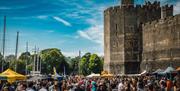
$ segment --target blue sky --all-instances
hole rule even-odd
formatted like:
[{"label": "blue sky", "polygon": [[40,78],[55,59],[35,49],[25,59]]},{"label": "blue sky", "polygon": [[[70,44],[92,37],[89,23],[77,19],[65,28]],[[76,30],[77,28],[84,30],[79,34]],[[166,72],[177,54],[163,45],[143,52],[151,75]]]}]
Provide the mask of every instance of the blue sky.
[{"label": "blue sky", "polygon": [[[89,52],[96,53],[103,56],[103,10],[108,7],[121,4],[119,0],[0,0],[0,41],[1,39],[0,46],[2,52],[2,43],[3,21],[3,16],[6,15],[7,17],[7,24],[6,51],[6,55],[10,54],[14,54],[15,48],[16,32],[18,31],[20,32],[19,47],[19,53],[26,51],[26,42],[30,43],[29,44],[29,50],[31,53],[35,45],[40,48],[40,50],[47,48],[57,48],[61,49],[62,53],[67,56],[77,56],[80,49],[82,53]],[[180,4],[180,0],[160,0],[163,4],[170,3],[175,5],[174,11],[177,13],[179,12]],[[136,3],[141,4],[145,1],[142,0],[136,0]]]}]

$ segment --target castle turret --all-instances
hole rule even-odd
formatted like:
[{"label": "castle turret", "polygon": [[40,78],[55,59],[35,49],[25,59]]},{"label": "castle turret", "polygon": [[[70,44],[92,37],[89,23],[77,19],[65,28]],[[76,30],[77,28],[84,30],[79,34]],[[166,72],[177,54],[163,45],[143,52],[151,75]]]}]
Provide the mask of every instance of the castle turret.
[{"label": "castle turret", "polygon": [[173,6],[172,5],[170,6],[166,5],[162,7],[161,12],[161,17],[162,19],[170,16],[173,16]]},{"label": "castle turret", "polygon": [[121,0],[121,4],[124,6],[130,5],[134,5],[134,0]]}]

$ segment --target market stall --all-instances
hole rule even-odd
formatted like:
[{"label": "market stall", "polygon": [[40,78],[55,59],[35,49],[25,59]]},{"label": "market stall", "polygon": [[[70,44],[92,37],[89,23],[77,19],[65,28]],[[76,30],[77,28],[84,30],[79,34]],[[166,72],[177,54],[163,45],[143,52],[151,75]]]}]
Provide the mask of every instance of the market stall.
[{"label": "market stall", "polygon": [[[0,78],[4,78],[4,76],[8,82],[12,83],[13,82],[19,80],[26,80],[26,76],[18,73],[10,69],[8,69],[6,70],[0,74]],[[5,79],[4,79],[4,80],[5,80]]]}]

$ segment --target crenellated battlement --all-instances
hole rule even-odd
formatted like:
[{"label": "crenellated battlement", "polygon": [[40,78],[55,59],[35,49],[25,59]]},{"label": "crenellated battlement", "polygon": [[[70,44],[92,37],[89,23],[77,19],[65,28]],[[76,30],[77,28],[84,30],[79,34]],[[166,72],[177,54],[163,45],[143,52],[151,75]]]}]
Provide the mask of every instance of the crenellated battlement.
[{"label": "crenellated battlement", "polygon": [[161,18],[165,18],[171,16],[173,16],[173,5],[168,6],[170,5],[164,5],[166,6],[162,6],[161,13]]},{"label": "crenellated battlement", "polygon": [[173,5],[169,5],[167,4],[164,6],[162,6],[162,9],[165,10],[173,10]]},{"label": "crenellated battlement", "polygon": [[[160,2],[155,1],[154,3],[148,2],[145,3],[145,5],[129,5],[115,6],[107,8],[104,12],[104,13],[109,12],[113,12],[111,13],[117,12],[123,9],[127,10],[131,10],[129,11],[134,10],[144,10],[144,12],[150,10],[156,10],[162,8],[160,6]],[[168,7],[170,6],[164,6],[164,9],[166,7],[166,9],[169,9],[174,8],[172,6]]]},{"label": "crenellated battlement", "polygon": [[156,1],[152,3],[149,1],[147,3],[146,1],[144,6],[159,6],[160,8],[160,2]]},{"label": "crenellated battlement", "polygon": [[109,13],[113,13],[117,12],[121,10],[121,7],[119,6],[115,6],[107,8],[104,12],[105,14]]},{"label": "crenellated battlement", "polygon": [[180,14],[178,14],[178,15],[166,17],[166,18],[156,20],[152,21],[142,24],[143,27],[151,27],[157,24],[161,24],[162,22],[166,22],[170,21],[174,22],[172,21],[176,22],[176,19],[180,18]]},{"label": "crenellated battlement", "polygon": [[154,3],[149,2],[145,2],[145,4],[141,7],[144,9],[153,10],[151,9],[156,9],[160,8],[160,2],[155,1]]}]

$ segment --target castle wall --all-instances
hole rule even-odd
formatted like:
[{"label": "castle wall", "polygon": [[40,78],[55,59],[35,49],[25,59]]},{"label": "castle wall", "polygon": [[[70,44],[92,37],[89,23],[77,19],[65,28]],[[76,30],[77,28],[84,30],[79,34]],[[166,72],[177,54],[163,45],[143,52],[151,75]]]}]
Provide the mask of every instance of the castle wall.
[{"label": "castle wall", "polygon": [[105,59],[104,64],[104,68],[103,66],[104,70],[105,70],[109,72],[110,72],[110,64],[109,66],[110,60],[110,16],[109,11],[105,11],[104,14],[104,61]]},{"label": "castle wall", "polygon": [[[137,6],[131,5],[131,0],[124,2],[128,3],[121,6],[119,6],[111,7],[105,10],[104,13],[104,52],[105,54],[104,69],[111,73],[116,74],[131,74],[138,73],[140,70],[140,62],[144,63],[144,55],[142,55],[144,48],[146,49],[144,50],[152,49],[153,46],[148,47],[144,47],[144,41],[146,40],[144,36],[144,32],[145,26],[142,27],[142,24],[156,20],[160,19],[161,17],[161,9],[160,4],[161,3],[157,2],[152,3],[148,2],[144,5],[135,5]],[[166,6],[163,13],[166,14],[163,18],[167,17],[171,15],[171,7]],[[149,32],[149,34],[145,34],[149,36],[147,40],[150,42],[155,42],[151,40],[156,37],[153,37],[152,32]],[[150,26],[148,29],[152,28],[153,26],[148,25]],[[151,55],[147,54],[147,58]],[[152,57],[148,59],[153,59]],[[153,55],[150,56],[154,56],[154,53]]]},{"label": "castle wall", "polygon": [[105,45],[104,49],[105,47],[105,61],[104,70],[106,70],[114,74],[116,74],[120,72],[124,72],[123,67],[124,63],[123,65],[124,57],[123,41],[124,39],[123,30],[121,25],[123,24],[121,18],[122,17],[121,8],[118,6],[109,8],[105,11],[104,18],[104,24],[105,28],[104,33],[105,31],[104,35]]},{"label": "castle wall", "polygon": [[124,62],[125,74],[130,74],[137,73],[138,71],[138,69],[139,65],[138,67],[139,62],[138,57],[139,52],[138,48],[139,43],[138,43],[139,41],[137,35],[138,37],[139,33],[137,27],[137,11],[136,7],[132,6],[124,6],[122,7],[123,11],[122,10],[124,17],[121,19],[124,20],[124,27],[123,25],[124,29],[124,50],[125,54],[124,55],[125,57]]},{"label": "castle wall", "polygon": [[177,67],[180,65],[180,15],[176,15],[178,16],[167,17],[163,19],[158,20],[144,24],[142,30],[143,28],[143,57],[141,65],[141,69],[146,69],[146,67],[150,69],[148,70],[151,71],[155,70],[159,68],[165,69],[167,67],[171,65],[176,68]]},{"label": "castle wall", "polygon": [[141,6],[139,5],[135,6],[137,7],[137,15],[138,19],[137,23],[139,24],[140,23],[145,23],[151,21],[156,20],[161,18],[161,11],[160,2],[156,2],[152,3],[149,2],[147,3],[146,4]]}]

